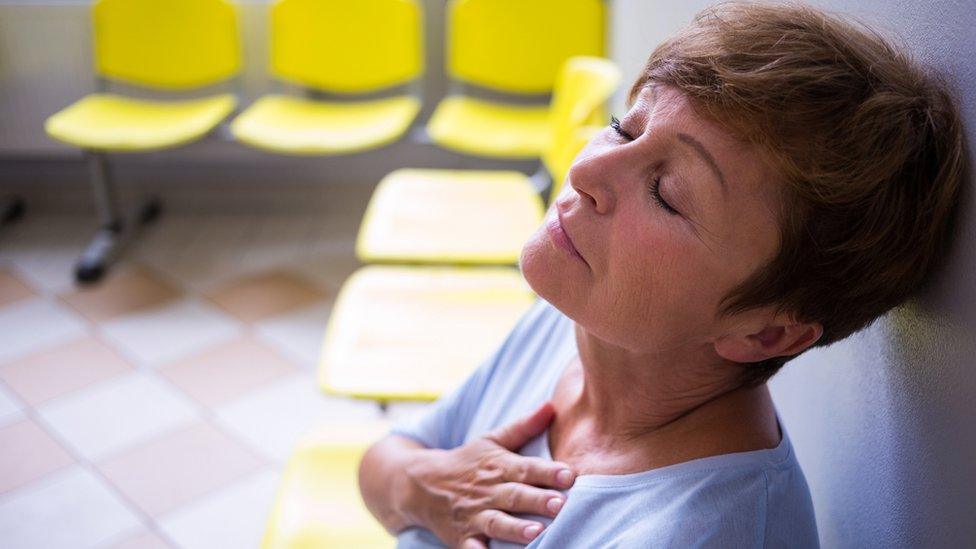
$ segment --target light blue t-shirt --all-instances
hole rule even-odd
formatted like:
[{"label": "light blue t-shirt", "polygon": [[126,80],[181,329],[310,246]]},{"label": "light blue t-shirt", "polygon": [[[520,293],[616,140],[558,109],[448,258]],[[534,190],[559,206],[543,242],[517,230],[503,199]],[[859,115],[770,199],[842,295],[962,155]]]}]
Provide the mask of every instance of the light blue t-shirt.
[{"label": "light blue t-shirt", "polygon": [[[782,439],[777,448],[707,457],[641,472],[619,475],[580,475],[568,491],[565,504],[556,518],[522,514],[547,526],[530,544],[529,548],[693,548],[697,547],[740,548],[766,547],[819,548],[814,512],[807,484],[781,422]],[[526,415],[551,397],[562,371],[578,355],[573,321],[541,299],[523,317],[497,352],[452,393],[440,399],[427,412],[396,425],[391,432],[415,439],[429,448],[451,449]],[[442,543],[427,529],[411,527],[398,534],[399,549],[443,547]],[[546,431],[522,447],[520,454],[551,459]],[[510,543],[492,540],[491,548],[517,547]]]}]

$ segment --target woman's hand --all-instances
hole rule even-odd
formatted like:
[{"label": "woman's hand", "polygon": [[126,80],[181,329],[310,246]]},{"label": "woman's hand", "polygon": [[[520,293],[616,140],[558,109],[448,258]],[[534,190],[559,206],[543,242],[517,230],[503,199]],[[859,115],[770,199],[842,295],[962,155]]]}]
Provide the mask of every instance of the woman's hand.
[{"label": "woman's hand", "polygon": [[576,476],[566,464],[514,453],[534,437],[546,429],[555,414],[551,403],[547,402],[530,415],[452,450],[434,450],[424,459],[414,461],[407,473],[411,485],[408,508],[421,513],[413,520],[429,529],[442,541],[453,547],[485,548],[489,538],[527,544],[541,532],[543,525],[538,522],[514,517],[509,513],[525,513],[555,517],[566,498],[560,491],[546,488],[570,488]]}]

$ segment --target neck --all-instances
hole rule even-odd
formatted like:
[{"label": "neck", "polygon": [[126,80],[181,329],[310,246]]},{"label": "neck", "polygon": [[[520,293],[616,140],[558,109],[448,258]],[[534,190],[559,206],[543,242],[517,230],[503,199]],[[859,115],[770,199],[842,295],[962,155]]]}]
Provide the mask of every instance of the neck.
[{"label": "neck", "polygon": [[[709,352],[707,346],[651,354],[630,352],[600,340],[577,325],[576,332],[580,362],[568,369],[560,385],[557,411],[558,435],[567,446],[575,446],[574,441],[584,440],[621,451],[645,451],[650,441],[661,452],[671,441],[681,448],[682,456],[750,450],[757,446],[775,446],[779,436],[771,400],[765,385],[751,388],[743,387],[736,381],[741,369]],[[664,461],[679,458],[677,453],[663,451],[659,457]]]}]

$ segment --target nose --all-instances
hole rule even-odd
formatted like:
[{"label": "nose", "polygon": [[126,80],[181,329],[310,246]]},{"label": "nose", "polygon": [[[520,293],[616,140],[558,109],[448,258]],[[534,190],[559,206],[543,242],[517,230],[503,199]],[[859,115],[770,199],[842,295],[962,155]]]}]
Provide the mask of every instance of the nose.
[{"label": "nose", "polygon": [[613,149],[594,150],[590,153],[585,152],[578,157],[571,167],[568,174],[569,181],[574,190],[580,195],[583,201],[591,205],[597,213],[605,215],[613,211],[616,195],[613,182],[615,176],[614,163],[615,155]]}]

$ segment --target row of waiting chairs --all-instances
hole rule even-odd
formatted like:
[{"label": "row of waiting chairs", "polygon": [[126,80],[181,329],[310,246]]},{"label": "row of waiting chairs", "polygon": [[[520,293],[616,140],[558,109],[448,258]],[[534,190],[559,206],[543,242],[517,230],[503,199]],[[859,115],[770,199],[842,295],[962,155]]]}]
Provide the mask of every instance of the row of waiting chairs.
[{"label": "row of waiting chairs", "polygon": [[[343,286],[327,330],[318,380],[326,392],[379,400],[432,400],[463,379],[491,350],[535,298],[514,266],[522,242],[541,220],[545,207],[538,182],[518,172],[398,170],[383,180],[371,200],[357,242],[357,256],[370,265],[355,273]],[[553,93],[551,106],[512,106],[461,96],[446,97],[426,126],[433,142],[460,152],[512,159],[540,157],[552,180],[551,201],[580,145],[588,139],[618,78],[615,68],[599,58],[574,58],[558,73],[561,62],[575,54],[602,54],[603,4],[597,0],[459,0],[448,3],[448,72],[453,79],[508,93]],[[271,73],[279,79],[318,92],[347,96],[403,87],[423,73],[420,7],[412,0],[282,0],[271,6]],[[233,7],[220,0],[102,0],[94,5],[97,71],[102,78],[166,90],[186,90],[227,80],[240,70]],[[264,541],[265,548],[391,546],[391,539],[363,508],[356,489],[355,467],[366,445],[389,427],[385,423],[318,429],[299,444],[286,469]],[[52,117],[46,128],[53,137],[92,151],[94,176],[104,227],[79,264],[79,279],[97,278],[116,248],[115,239],[122,227],[111,197],[105,153],[162,149],[188,143],[211,131],[237,107],[232,94],[165,103],[104,93],[91,96]],[[419,110],[419,99],[407,94],[355,102],[280,95],[262,97],[230,123],[231,135],[244,144],[287,154],[337,154],[381,146],[405,134]],[[146,221],[155,214],[150,206],[141,215]]]},{"label": "row of waiting chairs", "polygon": [[[79,262],[75,277],[80,283],[99,280],[118,250],[124,225],[115,201],[106,153],[153,151],[189,144],[211,132],[237,108],[237,96],[227,92],[200,98],[164,101],[106,92],[108,81],[168,92],[205,89],[234,78],[242,70],[236,8],[224,0],[99,0],[93,4],[94,58],[101,89],[50,117],[44,127],[51,138],[87,150],[102,228]],[[277,79],[319,94],[331,94],[331,100],[277,93],[260,98],[231,121],[229,131],[239,142],[272,152],[299,155],[333,155],[368,150],[399,140],[411,127],[421,107],[417,95],[397,91],[417,80],[424,72],[422,8],[417,0],[279,0],[270,7],[270,73]],[[559,63],[574,55],[603,55],[605,7],[601,0],[451,0],[447,8],[447,72],[453,80],[509,94],[542,94],[551,92]],[[431,141],[458,152],[510,159],[538,158],[545,145],[549,113],[545,106],[516,105],[452,94],[441,102],[426,126]],[[159,214],[159,202],[146,203],[137,219],[148,223]]]},{"label": "row of waiting chairs", "polygon": [[[544,207],[529,178],[516,172],[437,170],[397,170],[381,182],[371,200],[359,232],[357,252],[363,261],[401,262],[397,265],[375,264],[361,268],[344,283],[328,325],[319,372],[320,386],[328,393],[379,400],[433,400],[462,381],[498,344],[535,298],[510,262],[529,232],[514,239],[506,224],[533,230],[542,220]],[[393,540],[364,507],[358,492],[357,471],[362,454],[389,426],[361,425],[352,439],[345,428],[316,429],[300,442],[288,463],[264,539],[264,549],[295,549],[301,547],[393,547]],[[554,200],[577,152],[597,130],[589,123],[603,116],[603,105],[619,83],[619,71],[608,61],[596,58],[572,58],[562,67],[555,90],[544,164],[554,181],[548,200]]]}]

